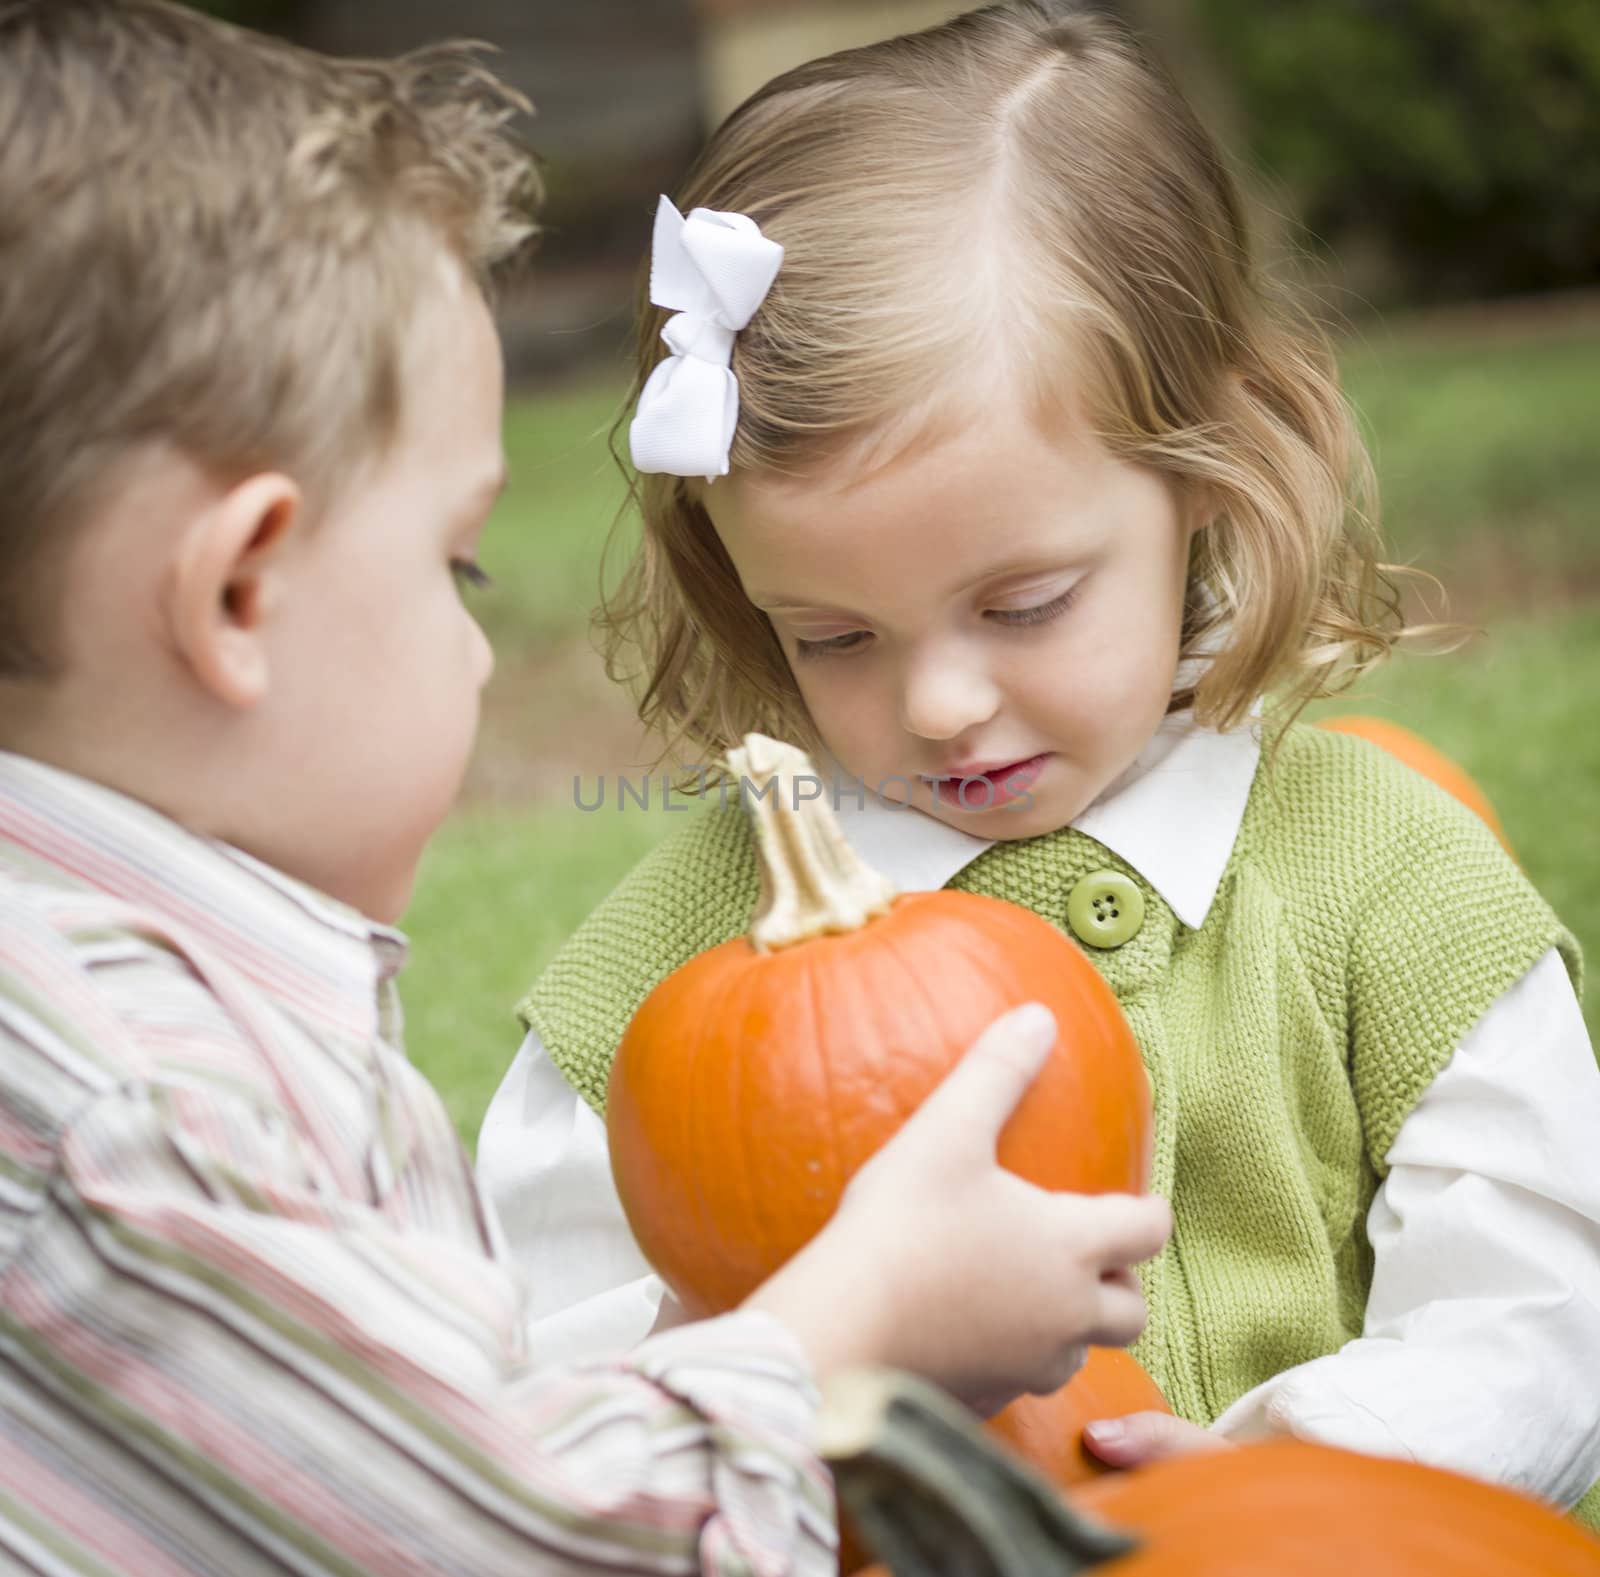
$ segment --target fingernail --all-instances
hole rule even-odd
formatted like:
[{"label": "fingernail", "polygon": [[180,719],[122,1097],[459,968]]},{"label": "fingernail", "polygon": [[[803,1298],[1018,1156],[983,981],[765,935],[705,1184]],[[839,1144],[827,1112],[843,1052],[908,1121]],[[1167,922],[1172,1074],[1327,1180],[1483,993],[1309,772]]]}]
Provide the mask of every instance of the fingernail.
[{"label": "fingernail", "polygon": [[1092,1421],[1085,1426],[1085,1432],[1096,1442],[1107,1445],[1118,1445],[1127,1437],[1127,1428],[1120,1420],[1108,1419]]},{"label": "fingernail", "polygon": [[1057,1031],[1056,1021],[1051,1011],[1041,1003],[1031,1001],[1012,1012],[1009,1027],[1011,1032],[1027,1049],[1043,1051],[1055,1042]]}]

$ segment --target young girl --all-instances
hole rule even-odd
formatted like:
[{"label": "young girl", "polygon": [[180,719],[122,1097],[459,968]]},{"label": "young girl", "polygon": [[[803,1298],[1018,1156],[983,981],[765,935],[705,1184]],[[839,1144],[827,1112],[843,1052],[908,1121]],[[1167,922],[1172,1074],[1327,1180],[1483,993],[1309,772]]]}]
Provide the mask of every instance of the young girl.
[{"label": "young girl", "polygon": [[[1281,720],[1387,654],[1402,632],[1361,506],[1369,470],[1324,352],[1252,268],[1237,196],[1217,152],[1171,85],[1117,22],[1073,0],[1020,0],[790,72],[754,96],[722,126],[658,227],[633,444],[646,537],[614,629],[646,656],[644,715],[709,764],[751,728],[809,743],[854,784],[838,801],[851,842],[904,888],[962,887],[1022,903],[1074,933],[1116,992],[1141,1044],[1156,1098],[1155,1190],[1172,1198],[1176,1234],[1144,1276],[1151,1320],[1135,1349],[1181,1416],[1096,1441],[1118,1463],[1275,1431],[1452,1466],[1575,1505],[1600,1472],[1600,1082],[1578,1006],[1576,945],[1489,831],[1436,788],[1364,742],[1258,715],[1269,694]],[[586,921],[523,1005],[529,1037],[485,1124],[480,1167],[520,1255],[568,1274],[541,1287],[544,1310],[577,1347],[640,1336],[656,1321],[663,1291],[632,1245],[609,1181],[600,1114],[611,1056],[633,1008],[678,963],[744,929],[756,894],[746,819],[733,804],[687,821]],[[1094,897],[1121,896],[1115,920],[1097,921]]]}]

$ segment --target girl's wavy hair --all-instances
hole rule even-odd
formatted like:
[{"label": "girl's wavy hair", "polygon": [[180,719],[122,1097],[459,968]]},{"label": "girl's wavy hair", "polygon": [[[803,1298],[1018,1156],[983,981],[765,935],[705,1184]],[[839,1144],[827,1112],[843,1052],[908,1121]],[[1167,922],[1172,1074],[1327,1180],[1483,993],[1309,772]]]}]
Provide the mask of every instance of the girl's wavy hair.
[{"label": "girl's wavy hair", "polygon": [[[1322,334],[1254,269],[1240,200],[1219,151],[1169,78],[1120,21],[1079,0],[1012,0],[919,33],[821,59],[779,77],[747,100],[715,133],[679,193],[679,205],[745,212],[786,249],[778,280],[733,353],[742,409],[730,461],[736,469],[793,475],[872,445],[925,440],[967,371],[997,357],[1044,424],[1072,404],[1113,454],[1205,492],[1216,519],[1195,537],[1182,654],[1210,658],[1171,704],[1220,729],[1238,724],[1266,691],[1293,713],[1386,657],[1405,629],[1389,567],[1378,562],[1374,478]],[[814,743],[815,735],[769,621],[749,601],[700,501],[701,483],[649,474],[632,480],[644,532],[635,558],[599,614],[611,674],[640,684],[639,716],[675,744],[721,753],[752,728]],[[661,355],[662,312],[640,298],[634,399]]]}]

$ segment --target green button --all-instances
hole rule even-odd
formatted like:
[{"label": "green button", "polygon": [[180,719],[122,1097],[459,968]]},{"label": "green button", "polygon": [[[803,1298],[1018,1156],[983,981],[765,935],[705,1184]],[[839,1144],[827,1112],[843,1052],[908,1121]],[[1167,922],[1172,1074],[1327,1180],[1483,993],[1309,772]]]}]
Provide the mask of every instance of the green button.
[{"label": "green button", "polygon": [[1103,950],[1121,946],[1135,936],[1142,927],[1145,911],[1144,898],[1137,884],[1128,877],[1115,871],[1099,871],[1086,876],[1074,886],[1068,898],[1067,917],[1072,932],[1086,945]]}]

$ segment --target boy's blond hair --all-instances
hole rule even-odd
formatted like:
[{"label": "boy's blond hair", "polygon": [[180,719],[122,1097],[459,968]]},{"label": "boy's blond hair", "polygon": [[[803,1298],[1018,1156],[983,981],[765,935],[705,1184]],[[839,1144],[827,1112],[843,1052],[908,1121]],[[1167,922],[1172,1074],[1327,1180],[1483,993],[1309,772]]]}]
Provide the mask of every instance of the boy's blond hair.
[{"label": "boy's blond hair", "polygon": [[168,443],[225,477],[282,467],[323,504],[336,473],[386,445],[400,417],[400,359],[411,312],[450,253],[479,281],[525,248],[538,192],[532,163],[507,126],[524,102],[457,44],[386,62],[330,59],[157,0],[0,0],[0,678],[46,677],[60,666],[60,578],[76,525],[119,480],[123,463],[150,441]]},{"label": "boy's blond hair", "polygon": [[[714,135],[679,195],[679,204],[747,213],[787,250],[773,290],[735,347],[741,409],[731,465],[790,476],[837,458],[877,461],[935,436],[1005,389],[1021,393],[1046,432],[1069,408],[1083,411],[1110,452],[1206,492],[1218,518],[1195,538],[1184,652],[1221,646],[1196,687],[1172,698],[1216,727],[1239,723],[1259,695],[1275,687],[1293,703],[1327,690],[1389,652],[1402,626],[1391,586],[1376,560],[1370,468],[1321,337],[1271,293],[1252,265],[1240,201],[1218,151],[1168,78],[1112,16],[1073,0],[1020,0],[969,13],[931,30],[816,61],[776,79],[741,106]],[[681,742],[720,753],[751,728],[809,740],[813,735],[781,648],[766,618],[749,603],[700,503],[701,483],[653,474],[637,480],[645,540],[606,615],[614,673],[635,647],[644,653],[641,717]],[[641,303],[635,395],[661,356],[662,311]]]}]

